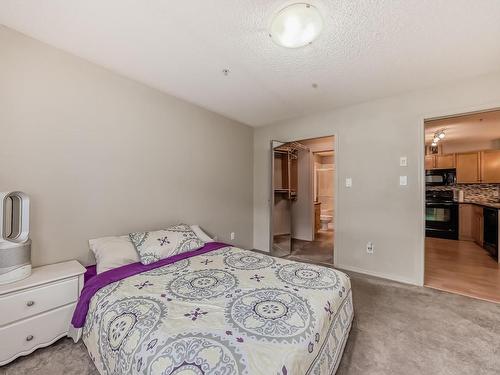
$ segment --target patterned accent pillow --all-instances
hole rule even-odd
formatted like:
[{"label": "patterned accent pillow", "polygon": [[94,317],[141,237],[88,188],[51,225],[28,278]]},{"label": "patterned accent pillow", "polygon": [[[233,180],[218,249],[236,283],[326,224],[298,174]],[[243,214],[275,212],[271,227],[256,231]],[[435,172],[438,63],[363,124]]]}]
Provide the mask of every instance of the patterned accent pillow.
[{"label": "patterned accent pillow", "polygon": [[130,239],[138,253],[141,263],[146,265],[174,255],[201,248],[206,244],[199,239],[189,225],[183,224],[179,224],[170,227],[164,230],[149,232],[137,232],[128,234]]}]

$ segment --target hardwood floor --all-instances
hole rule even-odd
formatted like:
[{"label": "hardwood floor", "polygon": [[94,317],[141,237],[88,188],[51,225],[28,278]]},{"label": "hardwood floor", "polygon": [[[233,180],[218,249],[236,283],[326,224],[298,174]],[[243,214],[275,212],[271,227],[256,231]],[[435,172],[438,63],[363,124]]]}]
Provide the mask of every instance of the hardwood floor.
[{"label": "hardwood floor", "polygon": [[425,286],[489,301],[500,303],[500,266],[485,250],[471,241],[457,241],[444,239],[430,238],[426,238],[425,275]]}]

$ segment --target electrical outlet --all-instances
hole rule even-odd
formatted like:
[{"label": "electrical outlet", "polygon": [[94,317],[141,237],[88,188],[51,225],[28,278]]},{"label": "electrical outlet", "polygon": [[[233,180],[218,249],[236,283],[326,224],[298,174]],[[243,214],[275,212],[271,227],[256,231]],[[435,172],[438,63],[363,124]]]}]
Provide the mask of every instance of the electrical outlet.
[{"label": "electrical outlet", "polygon": [[367,253],[369,254],[373,254],[374,252],[374,246],[372,242],[368,242],[366,248]]},{"label": "electrical outlet", "polygon": [[401,156],[400,159],[400,166],[402,167],[406,167],[408,164],[407,165],[408,161],[406,156]]},{"label": "electrical outlet", "polygon": [[236,232],[231,232],[230,234],[230,238],[231,240],[235,240],[235,236],[236,238],[235,233]]}]

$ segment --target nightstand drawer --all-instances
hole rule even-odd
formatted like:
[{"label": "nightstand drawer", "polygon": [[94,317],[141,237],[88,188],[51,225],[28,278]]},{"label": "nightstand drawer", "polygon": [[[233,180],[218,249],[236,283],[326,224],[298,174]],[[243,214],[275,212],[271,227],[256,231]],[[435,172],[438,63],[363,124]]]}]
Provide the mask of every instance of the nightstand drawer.
[{"label": "nightstand drawer", "polygon": [[46,313],[11,324],[0,329],[0,364],[8,362],[19,356],[28,354],[37,348],[49,345],[58,338],[66,335],[76,304],[71,304]]},{"label": "nightstand drawer", "polygon": [[10,294],[0,297],[0,326],[2,326],[58,307],[63,306],[76,301],[78,297],[78,278],[72,278],[43,286]]}]

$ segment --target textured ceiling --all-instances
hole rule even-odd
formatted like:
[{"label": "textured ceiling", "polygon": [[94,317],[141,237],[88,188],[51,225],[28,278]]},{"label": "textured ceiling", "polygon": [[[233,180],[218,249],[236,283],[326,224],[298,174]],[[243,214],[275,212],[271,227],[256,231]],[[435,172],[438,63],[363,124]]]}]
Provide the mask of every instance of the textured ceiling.
[{"label": "textured ceiling", "polygon": [[472,114],[426,122],[425,127],[425,142],[428,146],[432,141],[435,132],[442,129],[445,131],[446,136],[443,142],[452,143],[463,143],[488,142],[500,140],[500,110]]},{"label": "textured ceiling", "polygon": [[[40,40],[166,92],[250,125],[257,126],[292,117],[478,75],[500,69],[500,0],[309,0],[322,12],[325,22],[325,30],[312,45],[299,49],[285,49],[274,44],[267,35],[271,16],[286,5],[297,1],[271,0],[194,0],[184,1],[146,0],[0,0],[0,23]],[[224,68],[231,69],[228,77],[221,74]]]}]

